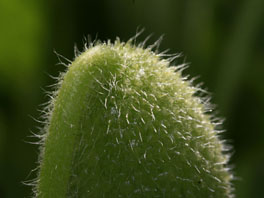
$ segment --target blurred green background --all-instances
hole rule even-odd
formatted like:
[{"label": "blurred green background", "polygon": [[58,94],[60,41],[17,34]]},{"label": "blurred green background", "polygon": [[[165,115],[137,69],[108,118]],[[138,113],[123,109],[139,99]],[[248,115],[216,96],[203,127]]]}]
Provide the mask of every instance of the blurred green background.
[{"label": "blurred green background", "polygon": [[105,40],[109,39],[114,40],[117,36],[124,41],[135,35],[137,28],[145,28],[144,33],[136,40],[143,41],[149,34],[154,33],[147,44],[151,44],[164,34],[164,39],[160,46],[160,51],[170,49],[170,53],[183,53],[182,58],[176,60],[175,65],[183,62],[190,63],[190,67],[183,73],[201,77],[196,82],[203,82],[208,91],[212,93],[212,102],[217,105],[218,116],[226,118],[224,128],[228,131],[222,135],[234,147],[231,161],[236,178],[234,185],[236,189],[235,193],[238,198],[263,198],[264,157],[264,0],[258,0],[113,0],[81,0],[77,1],[49,0],[0,0],[0,194],[0,198],[28,197],[32,195],[31,188],[21,183],[35,178],[36,173],[31,171],[37,166],[38,152],[38,146],[27,143],[37,140],[31,137],[31,131],[37,133],[41,125],[32,118],[40,118],[41,105],[49,99],[43,90],[51,91],[50,85],[56,82],[49,75],[58,76],[60,72],[64,71],[66,67],[56,64],[59,62],[53,50],[72,60],[74,56],[74,44],[81,50],[85,39],[89,34],[93,39]]}]

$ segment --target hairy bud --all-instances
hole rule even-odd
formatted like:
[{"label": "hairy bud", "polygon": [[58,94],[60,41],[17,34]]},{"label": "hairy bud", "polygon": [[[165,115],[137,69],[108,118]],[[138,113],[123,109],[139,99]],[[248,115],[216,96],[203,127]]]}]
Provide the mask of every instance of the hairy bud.
[{"label": "hairy bud", "polygon": [[130,43],[123,43],[118,40],[113,44],[109,43],[100,43],[90,47],[76,58],[69,66],[66,73],[62,75],[58,88],[49,107],[48,120],[42,141],[41,152],[40,169],[37,183],[35,190],[37,197],[159,197],[192,198],[223,198],[232,196],[230,181],[232,177],[226,166],[229,156],[223,153],[225,148],[218,137],[216,127],[217,123],[211,122],[211,116],[206,112],[208,105],[204,99],[195,95],[199,88],[195,87],[181,76],[181,66],[170,66],[170,60],[162,59],[162,55],[153,53],[149,47],[145,49],[141,46],[135,46]]}]

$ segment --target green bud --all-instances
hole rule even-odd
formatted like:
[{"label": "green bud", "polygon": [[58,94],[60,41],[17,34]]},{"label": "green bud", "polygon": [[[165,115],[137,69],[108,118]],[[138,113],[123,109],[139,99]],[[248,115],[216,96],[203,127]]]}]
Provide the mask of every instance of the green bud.
[{"label": "green bud", "polygon": [[109,43],[103,43],[92,46],[76,58],[70,65],[59,81],[59,86],[49,107],[48,120],[42,141],[40,167],[37,183],[35,187],[36,197],[52,198],[77,197],[164,197],[187,198],[217,198],[232,197],[230,181],[233,177],[227,168],[228,155],[223,153],[225,147],[219,139],[216,128],[217,124],[211,121],[211,117],[206,111],[208,104],[200,97],[195,96],[199,88],[195,87],[181,75],[181,67],[170,66],[170,61],[162,59],[162,55],[153,53],[150,48],[146,49],[132,45],[131,42],[123,43],[118,40],[113,44]]}]

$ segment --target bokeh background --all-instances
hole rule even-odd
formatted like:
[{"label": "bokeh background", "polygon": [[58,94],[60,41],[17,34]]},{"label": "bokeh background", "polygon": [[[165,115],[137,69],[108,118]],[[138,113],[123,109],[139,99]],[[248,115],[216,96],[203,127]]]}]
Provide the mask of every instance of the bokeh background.
[{"label": "bokeh background", "polygon": [[32,196],[31,187],[22,183],[34,178],[36,174],[33,170],[37,166],[38,152],[38,146],[28,143],[36,141],[31,132],[37,133],[41,124],[36,121],[40,116],[41,105],[49,99],[46,95],[44,90],[51,91],[50,85],[56,83],[50,76],[58,76],[60,72],[66,70],[64,66],[57,64],[59,61],[53,50],[71,60],[74,58],[74,45],[82,50],[85,39],[89,34],[92,39],[113,40],[118,36],[123,42],[135,35],[137,29],[146,28],[137,41],[143,41],[149,34],[154,33],[147,44],[151,44],[164,34],[164,39],[160,46],[160,51],[170,49],[169,53],[183,53],[182,57],[176,60],[174,64],[190,63],[190,67],[183,74],[189,74],[193,77],[200,76],[197,82],[203,82],[208,91],[212,93],[212,103],[217,104],[218,115],[226,119],[223,127],[227,130],[223,135],[234,148],[231,160],[236,178],[234,182],[236,197],[241,198],[263,198],[264,158],[264,0],[258,0],[113,0],[55,0],[0,0],[0,198],[28,197]]}]

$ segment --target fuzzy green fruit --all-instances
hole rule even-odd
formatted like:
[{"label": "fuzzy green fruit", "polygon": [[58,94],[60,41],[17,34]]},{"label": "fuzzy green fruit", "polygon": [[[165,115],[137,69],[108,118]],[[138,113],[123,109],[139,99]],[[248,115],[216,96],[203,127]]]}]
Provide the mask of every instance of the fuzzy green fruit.
[{"label": "fuzzy green fruit", "polygon": [[226,167],[228,156],[223,153],[224,147],[217,135],[216,125],[210,121],[210,116],[205,113],[205,106],[201,98],[194,96],[197,90],[189,82],[184,80],[176,67],[169,66],[169,61],[161,59],[160,55],[154,53],[149,49],[134,46],[130,43],[121,43],[117,41],[113,44],[98,44],[88,49],[74,60],[59,82],[59,87],[52,101],[41,149],[41,155],[40,170],[35,191],[37,197],[52,198],[63,197],[163,197],[186,198],[218,198],[231,197],[231,190],[230,181],[232,177]]}]

